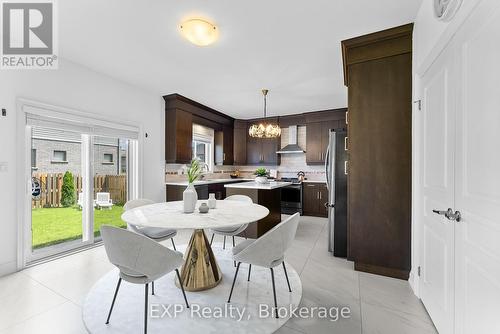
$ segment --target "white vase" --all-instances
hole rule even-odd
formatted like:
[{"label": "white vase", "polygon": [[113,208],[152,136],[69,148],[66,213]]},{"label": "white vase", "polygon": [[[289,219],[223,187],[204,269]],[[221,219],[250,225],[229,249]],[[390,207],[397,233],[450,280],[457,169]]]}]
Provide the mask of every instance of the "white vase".
[{"label": "white vase", "polygon": [[267,176],[258,176],[255,178],[255,182],[262,184],[264,184],[268,183],[268,179]]},{"label": "white vase", "polygon": [[184,213],[193,213],[195,209],[198,198],[198,196],[195,188],[193,184],[191,182],[184,191],[183,194],[183,201]]},{"label": "white vase", "polygon": [[207,202],[208,202],[208,207],[211,209],[215,209],[216,207],[216,200],[215,195],[214,193],[210,193],[209,196],[209,198]]}]

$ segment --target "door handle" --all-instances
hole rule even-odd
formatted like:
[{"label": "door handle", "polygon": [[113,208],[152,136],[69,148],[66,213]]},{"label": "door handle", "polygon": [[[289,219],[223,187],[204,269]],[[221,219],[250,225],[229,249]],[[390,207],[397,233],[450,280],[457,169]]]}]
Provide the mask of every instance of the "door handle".
[{"label": "door handle", "polygon": [[448,219],[453,221],[460,222],[461,220],[461,215],[460,211],[455,211],[455,213],[448,214],[447,217]]},{"label": "door handle", "polygon": [[447,219],[450,214],[453,215],[453,210],[450,208],[449,207],[446,211],[438,210],[432,210],[434,214],[435,213],[439,215],[444,215]]},{"label": "door handle", "polygon": [[457,211],[453,212],[452,208],[449,208],[445,211],[435,210],[431,210],[435,213],[440,215],[444,215],[448,220],[460,222],[462,217],[460,211]]}]

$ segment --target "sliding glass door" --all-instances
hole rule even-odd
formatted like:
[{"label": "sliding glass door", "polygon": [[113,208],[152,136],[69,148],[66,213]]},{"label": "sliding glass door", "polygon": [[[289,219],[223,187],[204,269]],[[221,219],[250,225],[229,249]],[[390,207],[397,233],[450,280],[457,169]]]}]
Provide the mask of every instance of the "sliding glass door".
[{"label": "sliding glass door", "polygon": [[82,246],[83,242],[83,209],[85,204],[81,196],[88,191],[83,173],[84,166],[82,158],[83,154],[82,147],[82,133],[44,127],[32,126],[31,131],[31,165],[32,189],[31,212],[31,246],[32,251],[41,253],[48,248],[57,249],[71,245],[75,247]]},{"label": "sliding glass door", "polygon": [[25,248],[25,263],[90,245],[100,240],[100,227],[105,224],[126,228],[126,224],[120,219],[125,201],[137,195],[137,135],[132,132],[122,131],[123,135],[114,128],[66,125],[61,119],[57,122],[28,121],[26,130],[29,135],[29,150],[26,155],[31,158],[28,162],[31,174],[30,214],[26,222],[29,226],[29,238],[24,238],[28,244]]}]

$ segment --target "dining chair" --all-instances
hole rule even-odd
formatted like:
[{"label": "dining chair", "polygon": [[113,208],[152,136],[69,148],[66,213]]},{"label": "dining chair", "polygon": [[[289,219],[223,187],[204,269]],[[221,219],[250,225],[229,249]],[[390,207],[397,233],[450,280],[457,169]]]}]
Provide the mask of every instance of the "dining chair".
[{"label": "dining chair", "polygon": [[290,247],[295,237],[300,217],[300,213],[296,213],[277,225],[262,236],[255,240],[245,240],[232,249],[233,255],[233,259],[237,261],[237,265],[228,301],[230,303],[231,298],[241,262],[249,264],[248,280],[250,281],[251,265],[256,265],[270,269],[271,275],[275,309],[275,317],[278,318],[276,293],[274,273],[274,268],[281,264],[287,281],[289,292],[292,292],[288,277],[284,260],[286,250]]},{"label": "dining chair", "polygon": [[[172,243],[174,250],[176,250],[176,248],[173,237],[177,235],[177,231],[175,229],[171,229],[155,227],[141,227],[131,224],[127,224],[129,229],[130,230],[136,233],[144,235],[158,242],[161,242],[170,239]],[[147,199],[136,199],[125,202],[124,209],[126,211],[139,207],[152,204],[155,204],[155,202],[151,200]]]},{"label": "dining chair", "polygon": [[[212,244],[215,234],[222,235],[224,236],[223,243],[223,249],[225,249],[226,236],[231,236],[232,238],[233,247],[235,247],[235,236],[242,232],[244,233],[249,224],[243,224],[241,225],[215,228],[211,229],[212,235],[210,245]],[[249,203],[253,203],[252,199],[248,196],[244,195],[232,195],[225,198],[225,200],[230,201],[237,201]]]},{"label": "dining chair", "polygon": [[[135,284],[145,284],[145,290],[144,333],[147,333],[148,313],[148,284],[175,270],[180,283],[181,280],[178,268],[183,264],[183,257],[182,253],[172,250],[156,242],[145,236],[124,229],[109,225],[101,225],[101,233],[103,242],[109,261],[119,269],[119,278],[108,315],[106,324],[109,324],[110,319],[116,299],[122,280]],[[189,306],[183,286],[180,285],[187,308],[189,308]]]}]

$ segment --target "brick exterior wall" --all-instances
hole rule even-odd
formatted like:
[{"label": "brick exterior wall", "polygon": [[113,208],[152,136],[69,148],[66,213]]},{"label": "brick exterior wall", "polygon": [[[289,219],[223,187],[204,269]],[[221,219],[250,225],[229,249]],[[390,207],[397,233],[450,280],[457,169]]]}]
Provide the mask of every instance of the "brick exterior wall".
[{"label": "brick exterior wall", "polygon": [[[64,173],[68,170],[74,174],[81,174],[81,143],[54,140],[38,139],[32,139],[32,149],[36,150],[35,172],[40,173]],[[99,175],[119,175],[119,148],[114,146],[94,144],[94,174]],[[66,151],[66,158],[67,162],[58,162],[54,161],[54,151]],[[104,160],[104,154],[113,154],[113,163],[107,163]]]}]

